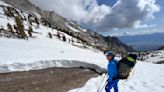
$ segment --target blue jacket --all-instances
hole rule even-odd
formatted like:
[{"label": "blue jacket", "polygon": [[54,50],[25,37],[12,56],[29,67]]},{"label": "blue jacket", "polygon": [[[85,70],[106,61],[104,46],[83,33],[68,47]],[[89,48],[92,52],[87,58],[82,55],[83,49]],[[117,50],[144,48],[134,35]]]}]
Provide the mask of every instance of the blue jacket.
[{"label": "blue jacket", "polygon": [[113,78],[117,76],[118,74],[117,68],[118,70],[117,65],[118,61],[114,59],[111,61],[109,61],[108,66],[108,82],[111,82]]}]

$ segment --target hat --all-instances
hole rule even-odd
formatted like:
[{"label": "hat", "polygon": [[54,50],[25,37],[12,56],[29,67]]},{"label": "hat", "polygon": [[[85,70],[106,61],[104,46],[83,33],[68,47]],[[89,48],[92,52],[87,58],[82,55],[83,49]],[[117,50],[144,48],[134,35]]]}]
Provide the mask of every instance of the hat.
[{"label": "hat", "polygon": [[106,56],[114,56],[113,52],[112,51],[108,51],[106,54]]}]

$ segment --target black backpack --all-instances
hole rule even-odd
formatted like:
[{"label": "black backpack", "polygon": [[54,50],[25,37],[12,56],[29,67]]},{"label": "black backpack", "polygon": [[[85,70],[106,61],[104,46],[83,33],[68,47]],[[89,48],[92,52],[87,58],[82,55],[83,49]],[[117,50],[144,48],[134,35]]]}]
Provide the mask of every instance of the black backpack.
[{"label": "black backpack", "polygon": [[134,54],[130,54],[125,58],[121,59],[118,64],[118,74],[117,78],[120,79],[127,79],[131,71],[135,65],[136,63],[137,56]]}]

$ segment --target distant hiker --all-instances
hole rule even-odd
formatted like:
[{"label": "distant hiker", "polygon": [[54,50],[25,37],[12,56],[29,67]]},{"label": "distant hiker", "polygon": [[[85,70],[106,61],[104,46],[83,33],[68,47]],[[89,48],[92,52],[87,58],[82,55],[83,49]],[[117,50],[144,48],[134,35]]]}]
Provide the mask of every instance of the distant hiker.
[{"label": "distant hiker", "polygon": [[109,51],[109,53],[108,51],[106,55],[108,62],[108,73],[107,71],[108,75],[108,81],[107,79],[108,82],[105,88],[106,92],[110,92],[110,90],[113,86],[114,89],[114,92],[118,92],[118,84],[119,80],[117,78],[118,73],[118,69],[117,64],[118,62],[115,58],[114,60],[115,55],[111,52],[113,51]]},{"label": "distant hiker", "polygon": [[66,42],[66,38],[64,34],[63,37],[63,41]]}]

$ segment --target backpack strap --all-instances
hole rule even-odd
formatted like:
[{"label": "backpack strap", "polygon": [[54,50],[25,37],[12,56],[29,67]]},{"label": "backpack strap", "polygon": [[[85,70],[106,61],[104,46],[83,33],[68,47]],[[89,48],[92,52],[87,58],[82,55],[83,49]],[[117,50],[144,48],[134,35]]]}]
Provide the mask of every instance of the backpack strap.
[{"label": "backpack strap", "polygon": [[114,64],[118,64],[118,61],[114,59],[112,60],[116,63]]}]

